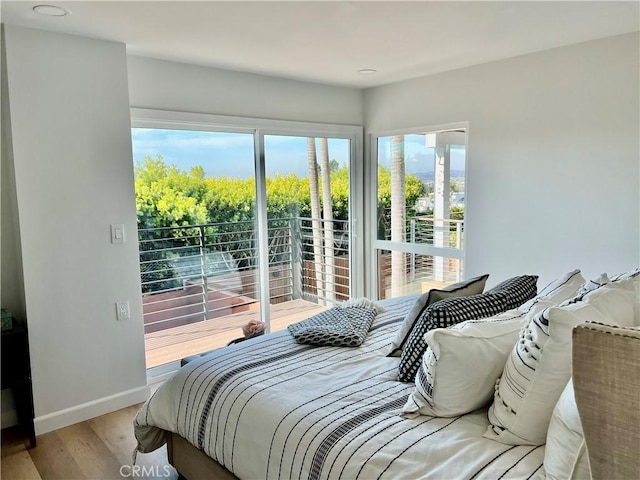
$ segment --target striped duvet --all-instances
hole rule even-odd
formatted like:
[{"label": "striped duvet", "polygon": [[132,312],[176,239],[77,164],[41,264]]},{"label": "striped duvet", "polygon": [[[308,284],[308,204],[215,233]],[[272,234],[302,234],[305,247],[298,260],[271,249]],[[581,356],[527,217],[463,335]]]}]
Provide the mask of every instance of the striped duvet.
[{"label": "striped duvet", "polygon": [[414,300],[412,296],[382,302],[386,311],[378,315],[364,343],[359,348],[299,346],[286,330],[220,349],[211,355],[189,363],[161,386],[139,412],[134,422],[139,452],[149,452],[164,444],[163,430],[177,432],[241,479],[416,479],[420,478],[445,479],[543,478],[544,447],[504,445],[482,437],[488,423],[486,410],[452,418],[419,417],[415,419],[404,419],[398,415],[414,385],[396,381],[399,357],[386,357],[394,334]]}]

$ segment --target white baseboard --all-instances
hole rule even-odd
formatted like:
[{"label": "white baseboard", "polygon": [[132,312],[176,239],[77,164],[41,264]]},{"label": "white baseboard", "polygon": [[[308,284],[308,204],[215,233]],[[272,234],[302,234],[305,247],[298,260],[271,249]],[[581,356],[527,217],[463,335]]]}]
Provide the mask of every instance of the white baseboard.
[{"label": "white baseboard", "polygon": [[40,435],[77,423],[133,405],[144,402],[149,398],[150,390],[148,386],[143,386],[138,388],[116,394],[55,412],[34,418],[34,423],[36,435]]}]

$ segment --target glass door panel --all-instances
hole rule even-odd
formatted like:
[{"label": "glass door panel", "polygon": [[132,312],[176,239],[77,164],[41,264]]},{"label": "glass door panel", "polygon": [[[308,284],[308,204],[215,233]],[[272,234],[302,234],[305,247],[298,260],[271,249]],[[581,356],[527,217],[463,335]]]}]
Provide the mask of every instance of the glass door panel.
[{"label": "glass door panel", "polygon": [[258,257],[256,220],[256,189],[254,171],[254,133],[146,128],[132,128],[134,167],[143,304],[143,315],[148,368],[225,345],[231,339],[242,335],[240,328],[247,319],[238,319],[231,337],[226,333],[232,325],[220,323],[221,319],[244,312],[252,311],[255,318],[259,318]]},{"label": "glass door panel", "polygon": [[[274,305],[297,300],[329,306],[336,302],[348,299],[351,287],[350,276],[349,190],[350,140],[337,138],[324,138],[278,135],[265,135],[264,140],[269,249],[269,269],[270,303]],[[280,309],[272,308],[272,322],[278,322],[276,313]]]},{"label": "glass door panel", "polygon": [[374,149],[377,154],[377,232],[375,244],[377,255],[377,281],[378,299],[389,298],[411,293],[419,293],[434,287],[440,287],[460,280],[463,274],[466,141],[466,128],[448,130],[377,137]]}]

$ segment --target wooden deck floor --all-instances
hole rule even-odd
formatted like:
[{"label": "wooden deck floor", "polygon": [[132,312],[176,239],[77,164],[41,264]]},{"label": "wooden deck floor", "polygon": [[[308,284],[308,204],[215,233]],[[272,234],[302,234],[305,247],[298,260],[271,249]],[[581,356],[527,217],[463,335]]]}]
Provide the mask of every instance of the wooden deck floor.
[{"label": "wooden deck floor", "polygon": [[[200,353],[224,346],[231,340],[243,336],[241,327],[251,320],[259,318],[259,310],[257,309],[227,316],[219,319],[195,323],[145,335],[145,347],[147,368],[151,368],[181,359],[187,356]],[[291,301],[270,306],[271,318],[271,332],[285,329],[288,325],[309,317],[326,309],[326,307],[302,300]]]}]

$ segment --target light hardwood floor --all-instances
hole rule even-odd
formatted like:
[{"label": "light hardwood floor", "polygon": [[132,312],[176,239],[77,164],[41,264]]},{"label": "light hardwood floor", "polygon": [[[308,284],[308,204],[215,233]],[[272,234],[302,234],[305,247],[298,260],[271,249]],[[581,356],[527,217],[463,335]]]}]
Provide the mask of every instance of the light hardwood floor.
[{"label": "light hardwood floor", "polygon": [[116,479],[177,480],[178,473],[168,464],[166,447],[148,454],[138,454],[136,464],[139,467],[135,475],[132,469],[132,456],[136,443],[133,431],[133,418],[141,405],[130,407],[52,432],[37,437],[37,447],[28,450],[24,444],[4,439],[1,450],[1,478],[5,480],[30,480],[35,479],[50,480],[109,480]]}]

